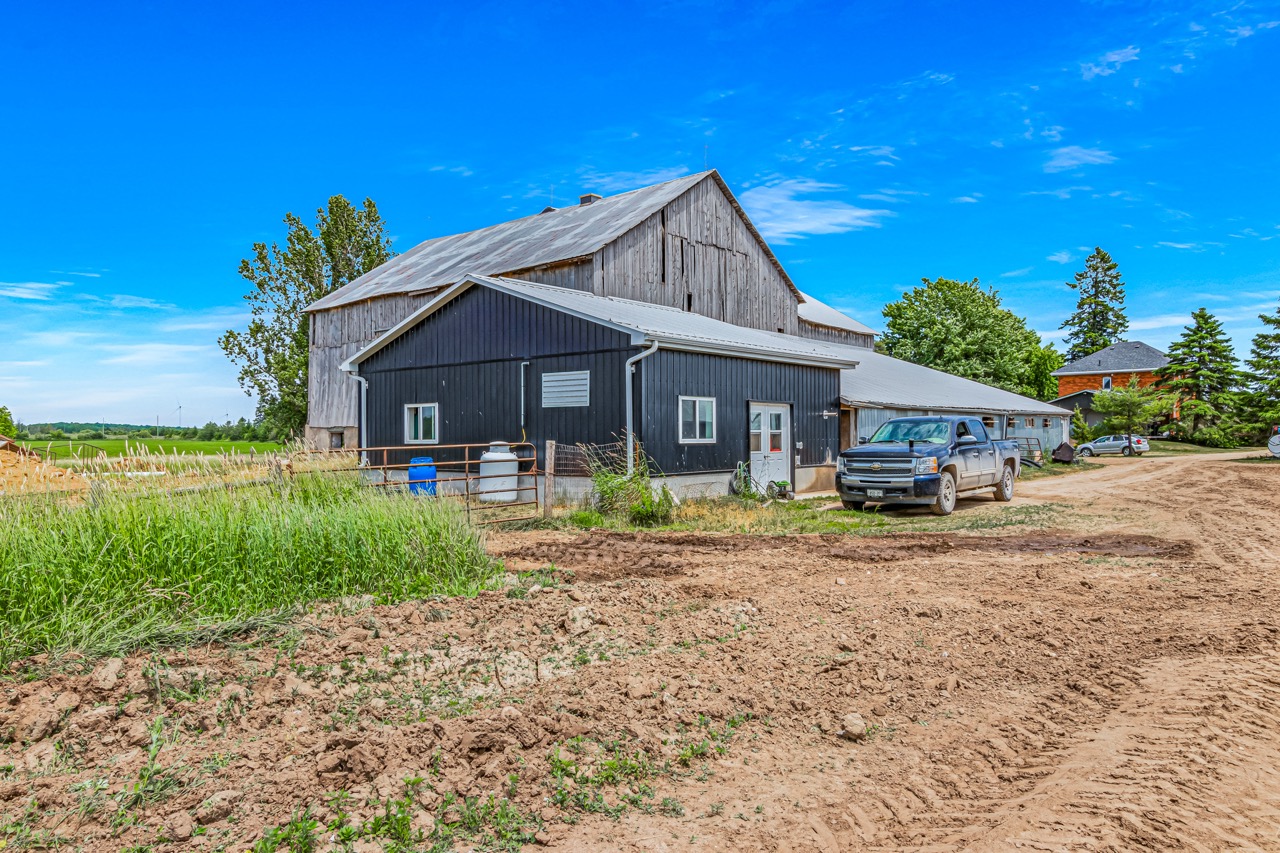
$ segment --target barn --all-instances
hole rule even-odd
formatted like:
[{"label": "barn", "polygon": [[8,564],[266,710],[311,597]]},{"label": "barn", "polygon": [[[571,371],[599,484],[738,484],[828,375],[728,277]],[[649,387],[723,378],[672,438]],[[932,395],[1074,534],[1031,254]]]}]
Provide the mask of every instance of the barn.
[{"label": "barn", "polygon": [[675,308],[742,327],[862,347],[874,344],[870,334],[802,317],[800,308],[806,301],[717,172],[713,170],[605,198],[592,194],[582,196],[579,203],[469,232],[426,241],[310,305],[309,376],[307,440],[321,447],[340,447],[357,443],[358,385],[339,368],[376,339],[469,274],[503,277]]},{"label": "barn", "polygon": [[722,492],[739,463],[748,462],[757,480],[789,480],[798,489],[831,487],[836,453],[896,414],[937,412],[977,414],[1006,436],[1033,437],[1049,448],[1066,432],[1064,409],[874,353],[875,331],[798,289],[716,171],[709,171],[606,198],[588,193],[578,203],[469,232],[428,240],[310,305],[308,440],[319,447],[395,447],[425,443],[465,444],[504,440],[591,445],[617,442],[625,433],[639,438],[662,472]]},{"label": "barn", "polygon": [[[341,366],[365,387],[360,426],[370,448],[478,444],[518,437],[541,453],[545,443],[603,445],[632,434],[679,493],[724,493],[739,461],[749,461],[751,476],[759,483],[786,480],[800,490],[826,486],[841,446],[838,432],[841,370],[855,367],[863,349],[781,333],[745,328],[680,309],[507,278],[466,275]],[[416,451],[407,449],[388,461],[402,465]]]}]

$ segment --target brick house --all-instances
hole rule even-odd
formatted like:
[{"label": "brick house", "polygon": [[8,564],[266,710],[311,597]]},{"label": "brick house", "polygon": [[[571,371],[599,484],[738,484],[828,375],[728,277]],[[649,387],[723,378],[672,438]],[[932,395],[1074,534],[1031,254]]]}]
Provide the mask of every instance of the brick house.
[{"label": "brick house", "polygon": [[1091,428],[1103,421],[1103,416],[1092,411],[1092,400],[1095,393],[1125,386],[1136,376],[1141,387],[1149,387],[1157,382],[1155,371],[1167,365],[1170,360],[1164,353],[1142,342],[1120,341],[1110,346],[1067,364],[1052,374],[1058,379],[1060,396],[1050,403],[1069,410],[1080,408]]}]

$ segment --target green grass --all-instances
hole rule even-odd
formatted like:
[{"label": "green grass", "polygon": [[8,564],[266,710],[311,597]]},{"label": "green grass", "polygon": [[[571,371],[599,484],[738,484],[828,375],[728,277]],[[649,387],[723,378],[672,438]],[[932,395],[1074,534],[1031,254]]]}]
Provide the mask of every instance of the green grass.
[{"label": "green grass", "polygon": [[926,507],[885,506],[870,505],[864,512],[829,508],[838,501],[829,497],[773,502],[766,505],[734,498],[685,500],[676,508],[672,523],[658,527],[639,527],[623,516],[602,514],[593,510],[577,510],[547,522],[538,522],[538,527],[593,528],[616,530],[645,530],[737,533],[759,535],[776,535],[812,533],[872,536],[903,532],[932,532],[977,531],[1022,526],[1041,527],[1054,525],[1062,509],[1061,505],[1045,504],[1009,506],[995,503],[988,494],[962,499],[957,511],[950,517],[933,516]]},{"label": "green grass", "polygon": [[398,601],[436,594],[467,595],[499,583],[500,570],[484,552],[482,537],[456,506],[360,486],[353,474],[288,477],[276,484],[173,494],[134,495],[112,488],[95,490],[83,505],[42,495],[0,501],[0,665],[28,655],[74,649],[91,654],[115,654],[194,638],[216,640],[312,601],[369,594],[381,601]]},{"label": "green grass", "polygon": [[1024,464],[1021,469],[1021,475],[1018,482],[1023,482],[1079,473],[1086,471],[1099,469],[1106,467],[1100,463],[1078,458],[1074,463],[1064,464],[1046,461],[1043,468],[1038,469],[1033,466]]},{"label": "green grass", "polygon": [[218,441],[204,441],[169,439],[104,439],[85,442],[72,440],[52,441],[25,441],[20,444],[42,454],[51,449],[56,455],[57,461],[63,462],[77,458],[91,459],[103,452],[109,457],[136,455],[143,451],[149,454],[173,455],[190,454],[198,455],[262,453],[280,450],[281,446],[278,442]]},{"label": "green grass", "polygon": [[1149,440],[1150,450],[1145,456],[1172,456],[1194,454],[1212,454],[1231,453],[1243,451],[1256,451],[1263,452],[1266,448],[1258,447],[1244,447],[1228,449],[1205,447],[1184,442],[1180,442],[1160,440]]}]

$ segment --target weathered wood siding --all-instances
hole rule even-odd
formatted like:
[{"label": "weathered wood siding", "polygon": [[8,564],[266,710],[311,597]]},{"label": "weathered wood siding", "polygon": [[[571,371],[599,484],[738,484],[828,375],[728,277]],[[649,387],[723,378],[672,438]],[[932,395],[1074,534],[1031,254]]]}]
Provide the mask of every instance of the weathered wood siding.
[{"label": "weathered wood siding", "polygon": [[716,182],[706,179],[595,254],[593,291],[600,294],[671,306],[743,326],[792,334],[800,334],[796,295]]},{"label": "weathered wood siding", "polygon": [[[369,382],[367,446],[404,445],[404,405],[419,403],[439,403],[440,444],[521,441],[521,362],[529,362],[524,369],[524,438],[542,448],[549,438],[565,444],[614,442],[625,429],[624,371],[626,358],[638,351],[627,334],[482,287],[474,287],[412,328],[360,365],[360,372]],[[544,373],[590,370],[590,406],[542,408],[542,377]],[[412,455],[430,455],[430,445],[422,445],[422,451],[399,454],[400,463]]]},{"label": "weathered wood siding", "polygon": [[[749,461],[748,404],[753,401],[791,405],[792,436],[800,466],[831,464],[839,452],[839,370],[676,351],[662,350],[638,364],[642,394],[638,433],[646,451],[665,473],[733,471],[739,462]],[[678,399],[681,395],[716,397],[716,441],[712,444],[679,444]],[[823,419],[823,410],[833,415]]]},{"label": "weathered wood siding", "polygon": [[843,344],[868,349],[874,349],[874,336],[854,332],[806,322],[802,320],[799,325],[799,336],[811,339]]}]

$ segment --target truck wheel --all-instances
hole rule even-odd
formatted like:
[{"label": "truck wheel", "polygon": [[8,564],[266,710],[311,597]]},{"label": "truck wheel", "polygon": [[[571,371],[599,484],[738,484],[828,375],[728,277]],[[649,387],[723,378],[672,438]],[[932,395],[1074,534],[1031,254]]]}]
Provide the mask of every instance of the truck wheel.
[{"label": "truck wheel", "polygon": [[1084,457],[1091,457],[1095,454],[1091,448],[1085,447],[1087,448],[1082,448],[1079,452],[1080,455]]},{"label": "truck wheel", "polygon": [[861,501],[847,500],[842,500],[842,505],[845,510],[862,511],[866,503]]},{"label": "truck wheel", "polygon": [[940,479],[938,499],[930,507],[931,513],[941,516],[949,516],[953,511],[957,500],[955,480],[951,472],[943,472]]},{"label": "truck wheel", "polygon": [[1015,488],[1013,469],[1012,465],[1005,465],[1001,478],[996,487],[994,494],[995,500],[1002,502],[1007,502],[1011,501],[1014,495],[1014,486]]}]

